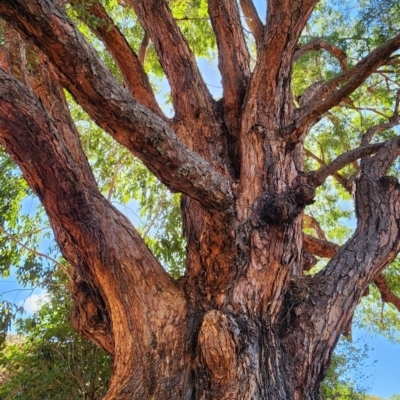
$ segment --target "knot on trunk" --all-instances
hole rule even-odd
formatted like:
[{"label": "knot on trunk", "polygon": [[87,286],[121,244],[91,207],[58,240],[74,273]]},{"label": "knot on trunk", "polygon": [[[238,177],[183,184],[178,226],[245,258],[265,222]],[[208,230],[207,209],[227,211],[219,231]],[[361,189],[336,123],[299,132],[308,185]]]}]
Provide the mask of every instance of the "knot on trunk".
[{"label": "knot on trunk", "polygon": [[399,187],[399,185],[398,181],[395,177],[391,176],[383,176],[380,180],[382,187],[386,189],[387,191],[391,191],[394,189]]},{"label": "knot on trunk", "polygon": [[219,384],[236,381],[232,378],[236,377],[238,364],[237,355],[237,349],[234,332],[238,328],[229,320],[228,316],[217,310],[212,310],[205,315],[200,329],[198,342],[200,347],[202,364],[204,363],[212,382]]},{"label": "knot on trunk", "polygon": [[101,347],[111,355],[114,350],[114,345],[110,325],[109,317],[103,300],[99,293],[86,282],[82,280],[76,280],[72,282],[71,290],[74,300],[74,306],[71,312],[71,323],[74,329],[79,332],[85,337],[97,345]]},{"label": "knot on trunk", "polygon": [[285,194],[276,194],[268,195],[260,214],[262,222],[274,225],[290,224],[299,214],[303,210],[305,206],[314,203],[315,189],[311,186],[307,184],[301,184]]}]

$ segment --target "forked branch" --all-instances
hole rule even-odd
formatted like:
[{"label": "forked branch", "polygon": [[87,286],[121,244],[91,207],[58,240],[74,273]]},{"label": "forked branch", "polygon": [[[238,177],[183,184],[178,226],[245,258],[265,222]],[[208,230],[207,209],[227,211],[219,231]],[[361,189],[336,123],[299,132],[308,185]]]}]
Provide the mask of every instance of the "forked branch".
[{"label": "forked branch", "polygon": [[[304,151],[306,156],[314,160],[319,163],[321,167],[323,167],[327,164],[323,160],[310,151],[306,149]],[[347,179],[345,176],[337,172],[336,172],[331,175],[344,187],[346,187]]]},{"label": "forked branch", "polygon": [[[125,85],[136,100],[160,116],[164,116],[156,100],[145,70],[144,72],[143,64],[132,49],[119,29],[115,24],[102,5],[98,2],[91,2],[89,10],[91,14],[100,19],[101,23],[93,23],[89,15],[85,14],[84,21],[100,39],[105,45],[113,57],[123,76]],[[81,0],[72,0],[72,4],[76,3],[80,4]]]},{"label": "forked branch", "polygon": [[[171,312],[177,315],[184,313],[181,292],[151,253],[128,220],[100,194],[75,132],[68,128],[68,121],[62,129],[56,129],[61,125],[51,117],[39,99],[21,83],[0,69],[0,139],[6,150],[20,167],[31,188],[38,196],[49,216],[57,242],[64,256],[78,272],[80,282],[88,286],[86,293],[97,293],[94,304],[98,306],[102,304],[104,328],[109,330],[108,316],[122,328],[134,330],[135,337],[142,339],[142,330],[136,328],[146,324],[150,327],[154,325],[154,321],[160,322],[160,314],[150,313],[161,304],[169,304]],[[97,331],[85,334],[101,344],[107,351],[112,352],[111,344],[103,341],[109,341],[110,333]],[[128,304],[126,298],[121,299],[125,284],[135,293]],[[129,354],[124,354],[126,365],[141,361]],[[129,321],[131,311],[135,308],[135,319],[137,326]],[[94,309],[91,307],[79,309],[90,317],[86,312]],[[113,332],[114,339],[119,334],[117,330]],[[102,288],[101,294],[97,291],[98,286]]]},{"label": "forked branch", "polygon": [[[86,111],[98,124],[135,155],[166,185],[197,200],[206,207],[225,210],[229,209],[233,201],[230,181],[215,170],[208,162],[185,146],[163,120],[132,98],[127,91],[118,84],[110,73],[99,60],[93,49],[89,47],[75,27],[61,10],[49,2],[31,1],[28,6],[25,1],[17,0],[12,5],[0,3],[0,14],[18,27],[23,34],[46,53],[52,64],[56,66],[62,82]],[[2,79],[7,79],[7,74],[1,74]]]},{"label": "forked branch", "polygon": [[301,109],[299,116],[296,121],[295,126],[298,127],[308,124],[317,119],[323,114],[333,107],[337,105],[357,88],[373,73],[381,66],[387,62],[392,54],[400,48],[400,34],[399,34],[371,52],[353,67],[332,80],[321,87],[311,100],[310,104]]}]

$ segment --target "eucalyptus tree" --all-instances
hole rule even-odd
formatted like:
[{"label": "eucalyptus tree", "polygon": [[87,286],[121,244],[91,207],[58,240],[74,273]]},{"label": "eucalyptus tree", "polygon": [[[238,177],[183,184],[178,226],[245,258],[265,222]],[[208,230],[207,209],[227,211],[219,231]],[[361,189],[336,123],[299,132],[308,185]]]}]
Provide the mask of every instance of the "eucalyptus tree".
[{"label": "eucalyptus tree", "polygon": [[[394,25],[399,5],[391,1],[376,2],[358,14],[351,8],[347,17],[362,17],[352,30],[329,32],[338,12],[313,0],[266,2],[266,19],[261,18],[251,0],[217,1],[170,2],[162,0],[121,0],[117,8],[131,11],[124,26],[117,26],[112,17],[113,2],[72,0],[70,5],[47,0],[1,0],[0,7],[5,39],[0,76],[0,141],[44,206],[62,255],[71,267],[70,286],[75,303],[72,318],[73,327],[112,356],[114,365],[106,399],[235,399],[316,399],[333,350],[342,332],[347,333],[356,307],[373,281],[385,300],[400,309],[399,301],[382,272],[393,262],[400,248],[400,200],[395,163],[400,151],[400,138],[394,129],[399,122],[399,60],[400,36]],[[164,269],[130,221],[102,195],[85,152],[85,143],[72,119],[64,90],[68,91],[89,117],[172,191],[182,194],[181,207],[186,253],[183,276],[176,280]],[[311,211],[317,207],[320,189],[328,194],[352,192],[357,226],[351,238],[340,244],[330,242]],[[223,91],[221,100],[213,99],[194,56],[215,43]],[[158,71],[168,78],[174,115],[168,118],[158,103],[150,81],[146,61],[149,57],[159,61]],[[109,53],[103,61],[88,41],[94,33]],[[378,2],[386,12],[365,25]],[[81,34],[74,16],[84,21],[93,33]],[[331,259],[315,268],[319,257]],[[318,36],[318,27],[324,26],[324,36]],[[312,68],[313,75],[298,68]],[[105,66],[113,61],[115,68]]]}]

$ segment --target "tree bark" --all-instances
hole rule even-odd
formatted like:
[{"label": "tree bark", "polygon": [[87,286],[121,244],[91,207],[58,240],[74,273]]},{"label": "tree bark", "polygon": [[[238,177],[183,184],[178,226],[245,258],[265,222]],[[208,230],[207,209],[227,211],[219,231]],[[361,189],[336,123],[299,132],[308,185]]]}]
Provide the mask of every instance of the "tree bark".
[{"label": "tree bark", "polygon": [[[94,3],[91,12],[109,21],[110,30],[92,27],[108,47],[122,73],[129,90],[119,85],[61,8],[50,0],[0,1],[0,14],[41,56],[40,71],[30,68],[28,80],[15,75],[23,68],[0,69],[0,142],[22,170],[24,177],[44,205],[62,254],[75,269],[71,287],[76,304],[72,314],[74,327],[113,356],[115,368],[106,399],[201,399],[318,400],[320,385],[341,332],[347,326],[362,295],[400,250],[400,197],[398,181],[385,175],[400,151],[399,137],[377,144],[364,143],[314,172],[304,173],[304,139],[318,117],[352,92],[400,47],[399,37],[390,40],[315,94],[310,103],[296,110],[290,88],[292,67],[301,33],[317,1],[269,0],[265,27],[256,16],[252,1],[241,1],[257,41],[257,62],[252,72],[237,2],[209,0],[209,11],[219,50],[219,67],[223,76],[224,98],[218,103],[210,96],[193,56],[165,0],[127,0],[154,45],[171,87],[176,116],[170,121],[161,114],[139,60],[103,8]],[[95,122],[135,155],[167,186],[182,193],[182,216],[187,249],[186,274],[178,280],[172,280],[149,250],[131,223],[99,193],[61,89],[65,86]],[[315,190],[331,175],[359,158],[363,159],[355,187],[358,227],[352,238],[342,247],[302,233],[303,210],[314,201]],[[315,276],[303,275],[316,261],[314,255],[333,259]]]}]

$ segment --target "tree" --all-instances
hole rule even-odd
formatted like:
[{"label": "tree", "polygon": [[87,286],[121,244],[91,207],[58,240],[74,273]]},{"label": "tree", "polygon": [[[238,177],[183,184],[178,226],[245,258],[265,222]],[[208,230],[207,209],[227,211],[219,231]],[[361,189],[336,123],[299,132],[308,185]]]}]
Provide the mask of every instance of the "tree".
[{"label": "tree", "polygon": [[[262,22],[251,0],[233,2],[212,0],[189,3],[197,11],[207,5],[210,24],[218,49],[218,66],[222,76],[223,98],[217,101],[209,93],[190,48],[171,10],[173,3],[160,0],[121,0],[121,6],[133,9],[144,36],[135,53],[104,8],[109,3],[71,1],[77,13],[100,39],[118,67],[122,83],[113,75],[67,15],[63,5],[47,0],[1,0],[0,15],[4,20],[5,55],[0,72],[0,141],[44,206],[62,254],[72,267],[71,289],[75,304],[71,319],[75,329],[114,357],[113,373],[105,399],[161,398],[182,399],[319,399],[319,387],[341,332],[348,332],[354,310],[373,281],[385,300],[399,309],[399,301],[382,274],[399,252],[400,197],[397,179],[389,174],[400,151],[400,138],[392,129],[400,122],[398,80],[400,34],[371,23],[377,33],[373,40],[344,51],[338,46],[347,38],[301,36],[316,9],[317,0],[267,1],[266,23]],[[167,187],[182,194],[182,216],[186,250],[185,275],[173,280],[149,249],[133,226],[100,192],[67,105],[63,87],[74,97],[90,118],[142,162]],[[304,142],[321,129],[326,134],[346,112],[335,112],[346,103],[356,112],[353,95],[383,88],[392,113],[378,111],[382,120],[359,123],[365,130],[352,132],[341,153],[335,154],[340,146],[324,147],[325,158],[305,149]],[[304,209],[318,199],[315,192],[329,183],[329,176],[354,195],[357,227],[350,239],[340,246],[325,239],[315,219],[305,214]],[[174,117],[166,117],[157,102],[143,63],[149,40],[169,81]],[[325,79],[316,79],[299,94],[291,90],[297,62],[322,49],[329,54]],[[317,262],[316,256],[331,258],[317,273],[307,273]],[[397,4],[384,0],[388,18],[395,18]],[[252,43],[242,25],[241,11],[252,34]],[[304,222],[318,237],[303,233]],[[385,82],[372,83],[382,73]],[[313,162],[305,164],[306,154]]]}]

